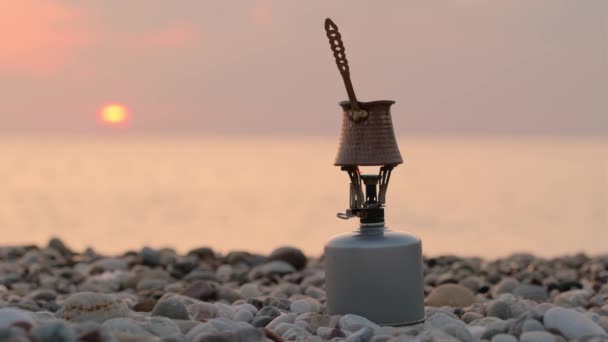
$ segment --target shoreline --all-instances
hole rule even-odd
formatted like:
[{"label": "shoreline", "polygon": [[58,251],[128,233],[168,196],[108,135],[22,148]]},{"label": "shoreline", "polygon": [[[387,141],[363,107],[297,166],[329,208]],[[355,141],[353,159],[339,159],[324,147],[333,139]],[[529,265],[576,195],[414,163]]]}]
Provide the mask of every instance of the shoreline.
[{"label": "shoreline", "polygon": [[0,340],[75,341],[79,340],[94,341],[277,341],[298,339],[304,341],[422,341],[437,340],[468,341],[546,341],[589,340],[591,335],[608,341],[608,256],[571,255],[552,258],[542,258],[523,253],[493,260],[452,256],[426,257],[424,261],[426,322],[404,327],[381,327],[363,317],[351,315],[326,315],[323,260],[306,257],[299,249],[292,247],[278,248],[266,256],[238,250],[221,255],[208,247],[196,248],[182,255],[168,248],[156,250],[148,247],[114,256],[103,256],[90,249],[78,254],[54,237],[44,248],[32,245],[0,247]]}]

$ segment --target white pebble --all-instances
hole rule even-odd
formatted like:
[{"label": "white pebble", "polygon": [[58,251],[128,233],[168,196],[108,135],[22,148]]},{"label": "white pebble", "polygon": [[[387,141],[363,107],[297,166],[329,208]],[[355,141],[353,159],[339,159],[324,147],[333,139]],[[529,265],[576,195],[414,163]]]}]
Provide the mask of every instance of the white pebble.
[{"label": "white pebble", "polygon": [[267,329],[274,330],[281,324],[283,323],[287,323],[291,324],[295,322],[296,314],[294,313],[291,313],[287,314],[283,314],[277,317],[270,322],[266,327]]},{"label": "white pebble", "polygon": [[17,322],[24,322],[28,323],[32,325],[34,324],[34,320],[28,312],[24,310],[12,308],[2,308],[0,311],[0,329],[4,329]]},{"label": "white pebble", "polygon": [[249,310],[253,315],[257,314],[258,310],[254,305],[247,303],[245,303],[237,306],[237,311],[242,309]]},{"label": "white pebble", "polygon": [[532,319],[526,319],[522,325],[522,332],[537,331],[545,331],[544,327],[539,321]]},{"label": "white pebble", "polygon": [[233,319],[235,312],[234,308],[226,304],[217,302],[218,303],[214,303],[214,304],[217,309],[216,317],[220,317],[224,318]]},{"label": "white pebble", "polygon": [[343,330],[351,331],[356,331],[363,327],[369,327],[375,330],[381,327],[380,326],[372,322],[366,318],[356,315],[352,314],[348,314],[340,317],[340,328]]},{"label": "white pebble", "polygon": [[216,271],[216,275],[217,279],[223,282],[226,282],[230,280],[232,276],[233,270],[232,266],[228,264],[224,264],[220,266],[219,266]]},{"label": "white pebble", "polygon": [[297,313],[314,312],[320,312],[321,308],[321,305],[319,301],[313,298],[306,298],[298,300],[292,302],[290,307],[290,311]]},{"label": "white pebble", "polygon": [[497,334],[492,338],[491,342],[518,342],[518,339],[511,335],[507,334]]},{"label": "white pebble", "polygon": [[248,323],[252,321],[254,317],[253,313],[250,311],[246,309],[242,309],[238,311],[235,313],[234,318],[235,321],[246,322]]},{"label": "white pebble", "polygon": [[140,336],[149,338],[154,336],[154,335],[139,325],[133,320],[129,318],[114,318],[107,320],[102,324],[102,328],[106,329],[110,331],[114,334],[119,333],[130,335]]},{"label": "white pebble", "polygon": [[253,298],[257,298],[260,294],[258,287],[258,284],[254,283],[249,283],[242,285],[239,290],[240,293],[242,297],[246,299]]},{"label": "white pebble", "polygon": [[530,331],[532,332],[527,332],[523,333],[520,337],[520,342],[556,342],[556,336],[550,333],[543,331]]},{"label": "white pebble", "polygon": [[584,315],[574,310],[560,307],[555,307],[547,311],[544,316],[544,325],[548,330],[553,329],[559,332],[565,337],[569,339],[575,339],[580,338],[586,335],[600,335],[604,336],[608,335],[599,325]]},{"label": "white pebble", "polygon": [[296,320],[293,324],[301,328],[307,330],[305,331],[311,332],[310,324],[307,322],[303,320]]}]

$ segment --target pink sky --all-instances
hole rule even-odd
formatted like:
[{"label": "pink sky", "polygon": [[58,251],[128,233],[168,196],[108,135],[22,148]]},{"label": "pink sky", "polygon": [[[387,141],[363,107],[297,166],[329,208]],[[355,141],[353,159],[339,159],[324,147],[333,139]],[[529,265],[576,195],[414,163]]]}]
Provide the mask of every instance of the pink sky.
[{"label": "pink sky", "polygon": [[124,1],[22,0],[0,2],[0,92],[3,106],[0,112],[0,130],[11,132],[104,132],[95,118],[99,106],[109,102],[122,102],[133,112],[129,130],[135,133],[202,133],[295,134],[309,135],[338,133],[340,109],[336,103],[346,97],[322,28],[325,17],[333,18],[343,34],[355,88],[361,100],[396,99],[393,115],[398,131],[407,134],[481,134],[510,133],[607,135],[608,127],[608,2],[603,0],[576,1],[556,0],[524,1],[520,0],[498,1],[464,0],[446,2],[426,1],[314,1],[306,2],[268,1],[235,2],[136,0]]}]

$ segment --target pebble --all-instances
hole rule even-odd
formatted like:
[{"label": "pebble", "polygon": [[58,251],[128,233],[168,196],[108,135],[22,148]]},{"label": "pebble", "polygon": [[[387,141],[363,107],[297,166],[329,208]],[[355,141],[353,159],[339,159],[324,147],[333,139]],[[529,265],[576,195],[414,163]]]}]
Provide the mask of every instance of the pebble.
[{"label": "pebble", "polygon": [[555,307],[547,311],[544,316],[544,324],[547,330],[555,330],[568,339],[573,339],[580,338],[587,335],[595,335],[608,336],[608,334],[596,323],[585,315],[574,310],[560,307]]},{"label": "pebble", "polygon": [[366,342],[370,341],[372,337],[374,332],[372,328],[368,327],[362,327],[362,328],[353,333],[346,338],[346,342]]},{"label": "pebble", "polygon": [[265,334],[263,330],[259,329],[255,329],[251,327],[242,327],[232,332],[232,341],[243,342],[264,342],[268,341]]},{"label": "pebble", "polygon": [[599,325],[608,333],[608,316],[604,315],[604,316],[599,317],[597,321],[594,321]]},{"label": "pebble", "polygon": [[154,316],[145,318],[140,322],[141,326],[156,336],[163,337],[181,335],[181,330],[177,323],[173,320],[165,317],[157,316]]},{"label": "pebble", "polygon": [[470,331],[466,327],[461,324],[449,324],[447,325],[442,327],[441,330],[463,342],[473,342],[474,338]]},{"label": "pebble", "polygon": [[313,314],[307,318],[308,323],[309,322],[311,330],[316,331],[320,327],[325,327],[336,328],[339,323],[339,319],[336,319],[337,317],[332,316],[324,314]]},{"label": "pebble", "polygon": [[201,300],[206,301],[217,299],[218,294],[217,287],[213,285],[211,285],[208,281],[204,280],[199,280],[194,282],[184,290],[181,293],[182,295]]},{"label": "pebble", "polygon": [[290,311],[297,313],[314,312],[319,312],[321,309],[321,303],[317,300],[313,298],[307,298],[303,299],[297,300],[291,303],[290,307]]},{"label": "pebble", "polygon": [[296,318],[296,320],[293,324],[297,326],[310,332],[313,332],[314,330],[310,328],[310,324],[308,322],[301,320],[297,320]]},{"label": "pebble", "polygon": [[281,323],[273,329],[276,334],[280,336],[281,336],[287,331],[293,327],[297,327],[295,324],[291,323]]},{"label": "pebble", "polygon": [[237,291],[233,289],[224,286],[220,286],[217,290],[217,299],[232,303],[242,298],[241,294]]},{"label": "pebble", "polygon": [[493,317],[497,317],[504,320],[508,319],[512,317],[512,313],[511,308],[508,304],[502,301],[497,300],[491,302],[487,304],[486,310],[487,316]]},{"label": "pebble", "polygon": [[208,247],[198,247],[191,250],[186,254],[189,255],[193,255],[197,257],[202,260],[209,259],[211,259],[215,257],[215,253],[212,248]]},{"label": "pebble", "polygon": [[330,340],[334,338],[337,338],[346,337],[345,333],[341,330],[338,328],[323,327],[319,327],[316,331],[316,335],[326,340]]},{"label": "pebble", "polygon": [[523,323],[521,328],[522,332],[539,331],[543,331],[545,330],[543,324],[536,320],[532,319],[526,319]]},{"label": "pebble", "polygon": [[449,256],[426,259],[424,263],[426,303],[424,323],[405,327],[382,327],[359,315],[328,315],[322,259],[307,258],[295,247],[278,248],[269,257],[245,252],[231,252],[225,257],[206,247],[198,248],[183,256],[171,248],[155,249],[148,247],[114,256],[104,256],[90,249],[81,253],[73,252],[59,240],[53,240],[44,248],[32,246],[0,247],[0,340],[29,341],[165,341],[267,341],[267,336],[272,340],[325,341],[478,341],[510,342],[517,341],[556,341],[575,340],[583,342],[607,340],[608,318],[608,257],[567,256],[549,259],[537,258],[529,254],[519,254],[495,260]]},{"label": "pebble", "polygon": [[507,334],[497,334],[492,337],[491,342],[518,342],[518,339],[515,337],[511,335]]},{"label": "pebble", "polygon": [[45,301],[51,301],[56,299],[57,295],[56,291],[45,289],[39,289],[31,292],[26,296],[31,299],[36,301],[40,300]]},{"label": "pebble", "polygon": [[529,313],[533,318],[538,319],[540,320],[548,310],[556,306],[551,303],[540,303],[540,304],[530,310]]},{"label": "pebble", "polygon": [[57,318],[53,313],[46,311],[39,311],[37,312],[29,312],[29,313],[34,321],[35,321],[34,325],[36,326],[40,326],[48,324],[55,322]]},{"label": "pebble", "polygon": [[458,339],[450,335],[439,329],[433,329],[431,330],[427,330],[423,331],[420,335],[419,334],[415,340],[416,341],[431,341],[454,342],[461,342]]},{"label": "pebble", "polygon": [[96,273],[100,273],[104,271],[108,271],[127,270],[128,268],[128,261],[124,259],[114,257],[112,258],[106,258],[100,259],[91,264],[90,271],[88,272]]},{"label": "pebble", "polygon": [[326,293],[325,290],[322,289],[315,286],[310,286],[306,288],[305,293],[306,295],[316,299],[321,300],[325,298],[326,297]]},{"label": "pebble", "polygon": [[274,318],[279,316],[282,314],[280,310],[277,307],[273,306],[265,306],[259,310],[257,314],[257,316],[268,316]]},{"label": "pebble", "polygon": [[347,314],[342,316],[339,321],[339,325],[340,329],[350,331],[356,331],[364,327],[369,327],[373,329],[378,329],[380,326],[372,322],[366,318],[357,315],[351,314]]},{"label": "pebble", "polygon": [[190,316],[194,319],[200,321],[206,321],[207,319],[214,318],[218,316],[218,308],[214,304],[205,302],[201,302],[199,303],[195,303],[187,306],[187,310]]},{"label": "pebble", "polygon": [[114,318],[105,321],[102,325],[102,329],[103,328],[113,333],[113,334],[120,333],[126,337],[128,335],[141,337],[148,338],[154,337],[154,335],[145,329],[135,321],[129,318]]},{"label": "pebble", "polygon": [[140,252],[141,261],[143,265],[152,266],[152,267],[156,266],[160,263],[161,257],[161,253],[158,251],[147,246],[142,248]]},{"label": "pebble", "polygon": [[284,283],[277,285],[274,289],[270,294],[271,296],[279,298],[283,297],[287,297],[291,298],[292,296],[302,294],[302,289],[300,285],[294,284],[290,282],[284,282]]},{"label": "pebble", "polygon": [[507,277],[500,280],[500,281],[491,291],[494,298],[497,298],[500,294],[507,293],[512,293],[519,284],[519,281],[516,279]]},{"label": "pebble", "polygon": [[589,303],[589,298],[591,297],[591,293],[587,290],[571,290],[566,292],[561,293],[555,297],[554,302],[557,305],[561,306],[580,307],[586,307]]},{"label": "pebble", "polygon": [[88,292],[80,292],[67,297],[61,310],[61,318],[70,321],[76,322],[89,321],[93,321],[101,323],[108,319],[127,316],[130,312],[128,306],[116,296],[107,294]]},{"label": "pebble", "polygon": [[511,292],[516,296],[536,301],[543,301],[547,299],[548,295],[547,291],[544,287],[536,285],[526,284],[520,284]]},{"label": "pebble", "polygon": [[477,292],[483,286],[483,282],[482,279],[477,276],[468,276],[460,281],[459,284],[464,286],[466,287],[473,292]]},{"label": "pebble", "polygon": [[578,280],[578,275],[576,270],[572,269],[561,269],[555,273],[555,278],[563,282],[574,282]]},{"label": "pebble", "polygon": [[217,269],[215,274],[217,279],[222,282],[226,282],[232,280],[233,276],[233,269],[232,265],[226,264],[220,265]]},{"label": "pebble", "polygon": [[[308,337],[313,335],[309,332],[309,331],[293,324],[292,324],[280,335],[285,339],[290,341],[297,340],[301,340],[303,336],[304,337]],[[284,326],[287,323],[283,323]]]},{"label": "pebble", "polygon": [[289,310],[291,303],[290,299],[273,297],[272,296],[267,298],[263,301],[263,305],[266,306],[274,306],[280,309],[285,310]]},{"label": "pebble", "polygon": [[437,329],[442,329],[450,325],[457,325],[466,328],[466,324],[463,322],[444,313],[440,313],[438,312],[429,317],[425,320],[424,325],[425,329],[430,329],[428,330]]},{"label": "pebble", "polygon": [[204,280],[216,281],[217,279],[214,272],[212,270],[206,269],[194,269],[184,277],[183,276],[183,280],[189,281]]},{"label": "pebble", "polygon": [[137,283],[136,288],[137,291],[145,291],[143,290],[152,291],[162,291],[168,283],[168,281],[163,279],[156,279],[144,278]]},{"label": "pebble", "polygon": [[312,274],[304,278],[301,283],[301,286],[306,287],[311,286],[315,286],[320,287],[324,285],[325,279],[325,275],[324,271],[322,269],[318,270],[317,270]]},{"label": "pebble", "polygon": [[257,315],[259,316],[255,316],[251,322],[251,325],[257,328],[259,328],[266,327],[269,323],[273,321],[273,317],[264,315]]},{"label": "pebble", "polygon": [[238,311],[237,311],[235,315],[234,316],[234,320],[237,321],[245,322],[249,323],[250,322],[254,319],[254,315],[250,310],[242,309]]},{"label": "pebble", "polygon": [[219,332],[211,323],[207,322],[203,323],[201,323],[196,325],[190,329],[186,332],[186,338],[190,341],[195,341],[199,339],[194,339],[197,337],[203,334],[211,333],[215,333]]},{"label": "pebble", "polygon": [[274,250],[269,256],[269,260],[278,260],[286,262],[292,265],[296,270],[300,270],[304,268],[307,263],[307,259],[303,252],[299,249],[294,247],[281,247]]},{"label": "pebble", "polygon": [[44,326],[38,327],[34,329],[31,334],[37,342],[73,342],[77,341],[77,337],[74,331],[63,321],[57,321]]},{"label": "pebble", "polygon": [[217,309],[217,318],[222,317],[226,318],[231,319],[233,318],[236,312],[235,308],[229,305],[219,302],[217,302],[214,304]]},{"label": "pebble", "polygon": [[461,285],[455,284],[442,284],[433,289],[426,299],[426,305],[437,307],[445,306],[460,307],[466,307],[472,305],[476,300],[475,295],[467,288]]},{"label": "pebble", "polygon": [[19,322],[23,322],[31,326],[35,323],[31,315],[26,311],[18,309],[12,308],[0,308],[0,329],[4,329],[14,324]]},{"label": "pebble", "polygon": [[246,299],[253,298],[257,298],[260,294],[259,288],[258,284],[254,283],[249,283],[241,286],[239,290],[241,296]]},{"label": "pebble", "polygon": [[251,312],[251,313],[255,315],[259,311],[258,308],[253,305],[248,303],[243,303],[245,304],[241,304],[236,307],[237,310],[247,310]]},{"label": "pebble", "polygon": [[466,312],[468,313],[463,314],[461,318],[464,323],[465,321],[466,325],[475,320],[480,319],[484,317],[483,315],[476,312]]},{"label": "pebble", "polygon": [[280,314],[282,315],[276,317],[270,322],[266,325],[266,328],[273,330],[275,330],[277,326],[283,323],[290,323],[290,324],[294,323],[296,316],[296,314],[292,313],[288,314]]},{"label": "pebble", "polygon": [[442,313],[441,314],[450,316],[451,318],[458,319],[458,316],[453,312],[451,308],[447,307],[442,307],[438,308],[436,307],[426,306],[425,309],[425,316],[428,318],[438,313]]},{"label": "pebble", "polygon": [[166,336],[161,339],[161,342],[188,342],[187,338],[182,334],[178,334],[176,335]]},{"label": "pebble", "polygon": [[405,336],[393,337],[389,335],[376,335],[372,337],[371,342],[387,342],[391,341],[410,342],[414,342],[416,341],[414,337],[412,336]]},{"label": "pebble", "polygon": [[[84,340],[95,340],[97,341],[102,340],[103,335],[109,334],[105,329],[101,329],[101,324],[93,321],[86,321],[80,322],[70,323],[72,328],[79,339]],[[89,336],[89,339],[85,338]]]},{"label": "pebble", "polygon": [[[239,323],[243,323],[242,322],[236,322],[228,318],[221,317],[219,318],[215,318],[208,321],[217,331],[231,331],[244,326]],[[243,322],[245,327],[249,327],[249,325]]]},{"label": "pebble", "polygon": [[75,254],[71,249],[66,246],[64,242],[61,239],[54,237],[49,240],[48,247],[53,249],[60,253],[61,255],[66,256],[71,256]]},{"label": "pebble", "polygon": [[485,328],[482,333],[479,339],[484,340],[490,340],[495,336],[499,334],[506,332],[500,329],[492,328]]},{"label": "pebble", "polygon": [[151,313],[152,316],[161,316],[170,318],[175,319],[189,319],[189,315],[185,305],[178,299],[170,297],[160,301],[155,305]]},{"label": "pebble", "polygon": [[26,342],[30,340],[27,335],[27,331],[21,328],[22,327],[13,326],[5,329],[0,329],[0,340],[10,342]]},{"label": "pebble", "polygon": [[217,332],[203,332],[189,339],[190,341],[203,342],[229,342],[233,341],[233,338],[232,333],[228,332],[221,333]]},{"label": "pebble", "polygon": [[542,331],[533,331],[529,332],[526,332],[521,335],[519,339],[520,342],[558,342],[557,336],[554,335],[548,332]]},{"label": "pebble", "polygon": [[280,276],[287,274],[296,272],[296,269],[290,264],[284,261],[276,260],[254,267],[250,272],[248,276],[250,280],[254,280],[259,278],[273,276],[273,275]]}]

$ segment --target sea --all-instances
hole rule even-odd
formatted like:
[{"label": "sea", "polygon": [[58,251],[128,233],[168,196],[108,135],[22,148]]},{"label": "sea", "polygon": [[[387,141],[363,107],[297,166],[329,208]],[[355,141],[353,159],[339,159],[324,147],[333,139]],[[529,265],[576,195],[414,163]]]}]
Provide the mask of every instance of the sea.
[{"label": "sea", "polygon": [[[312,256],[321,256],[325,242],[335,234],[357,230],[357,219],[343,220],[335,216],[348,207],[349,183],[348,176],[333,164],[338,139],[325,137],[109,137],[5,137],[0,139],[0,245],[34,244],[45,245],[51,237],[58,237],[76,251],[91,247],[100,253],[114,254],[149,246],[154,248],[171,247],[183,253],[194,247],[208,246],[220,253],[237,250],[266,253],[279,246],[295,246]],[[608,254],[608,138],[553,137],[416,137],[400,140],[399,144],[405,163],[394,169],[387,192],[386,221],[390,229],[410,232],[422,238],[425,256],[456,255],[494,258],[521,252],[547,257],[584,252],[591,255]],[[378,168],[364,168],[363,173],[376,173]]]}]

